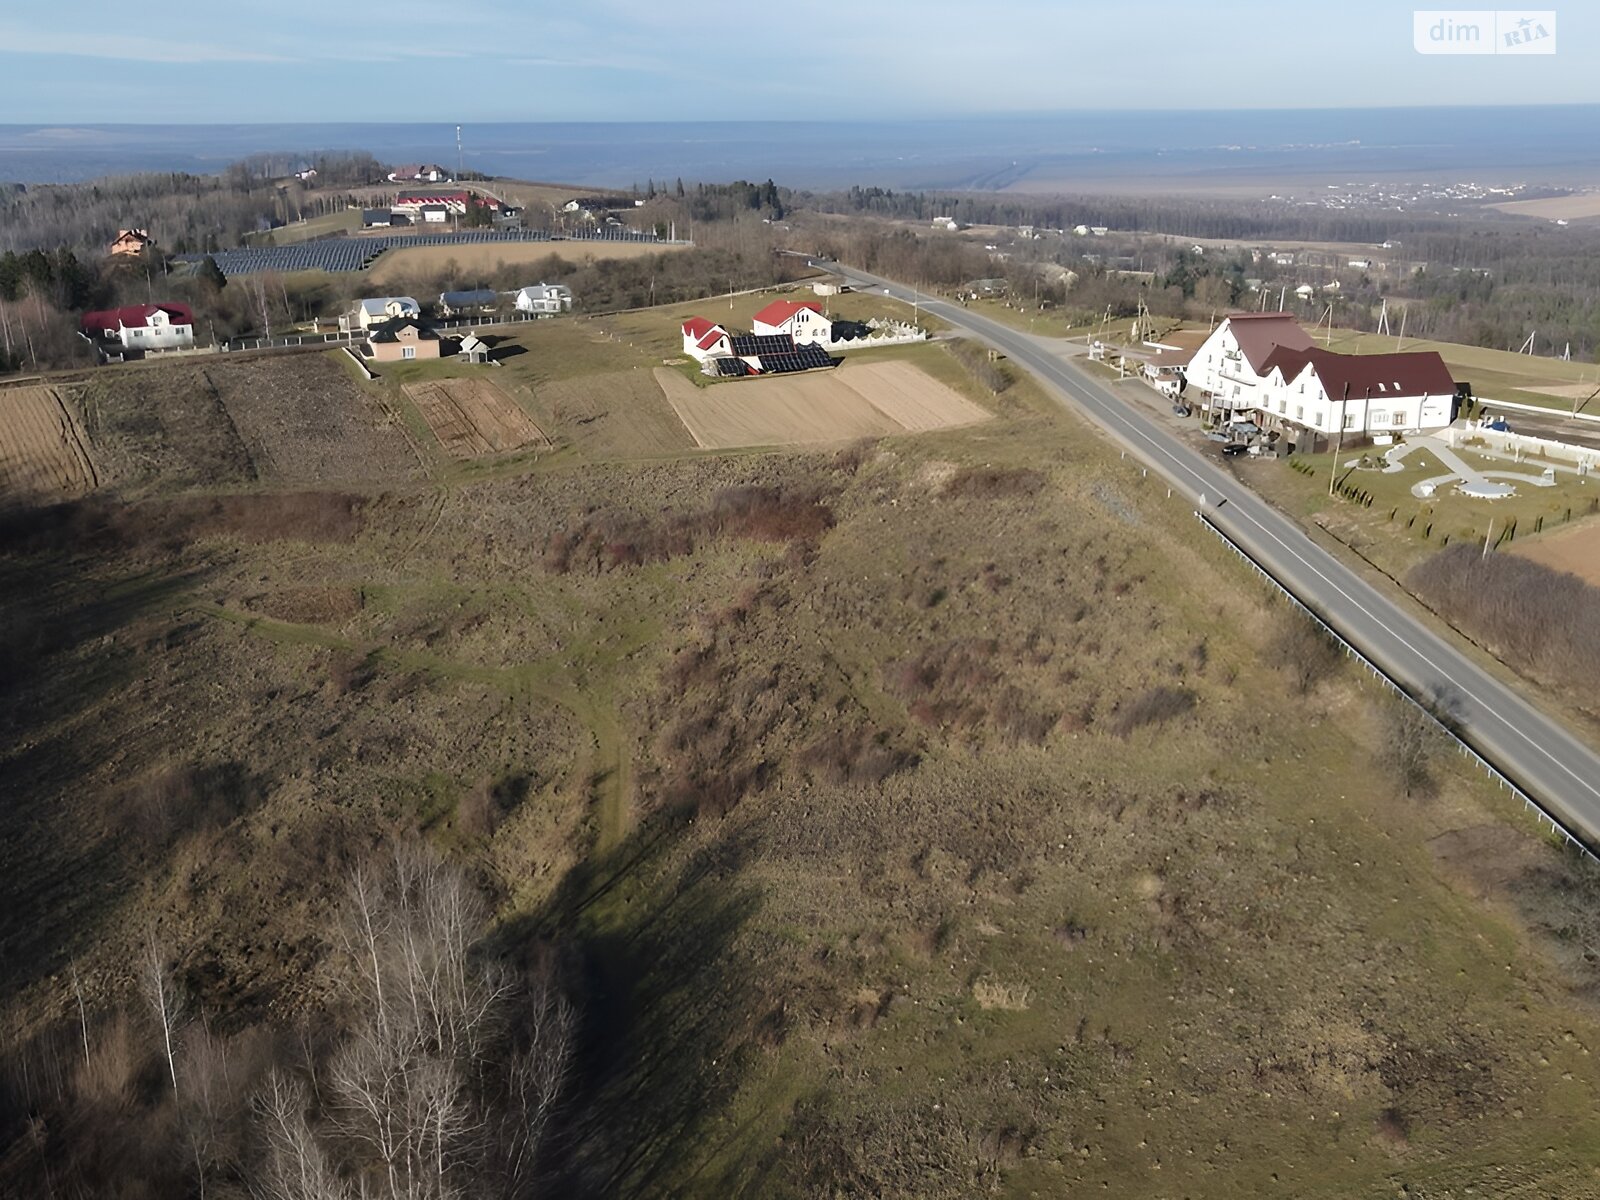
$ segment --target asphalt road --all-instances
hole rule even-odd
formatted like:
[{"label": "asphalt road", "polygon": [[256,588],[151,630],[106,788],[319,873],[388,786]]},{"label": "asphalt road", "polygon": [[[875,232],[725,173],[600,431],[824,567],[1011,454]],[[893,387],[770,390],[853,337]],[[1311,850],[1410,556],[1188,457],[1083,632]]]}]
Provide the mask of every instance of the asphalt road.
[{"label": "asphalt road", "polygon": [[1561,724],[1540,711],[1311,540],[1289,519],[1149,416],[1052,351],[1048,343],[902,285],[827,263],[859,288],[877,288],[909,304],[915,299],[930,314],[994,346],[1045,384],[1069,407],[1089,417],[1170,482],[1275,578],[1366,657],[1415,696],[1438,697],[1454,719],[1463,739],[1572,833],[1593,847],[1600,847],[1600,757]]}]

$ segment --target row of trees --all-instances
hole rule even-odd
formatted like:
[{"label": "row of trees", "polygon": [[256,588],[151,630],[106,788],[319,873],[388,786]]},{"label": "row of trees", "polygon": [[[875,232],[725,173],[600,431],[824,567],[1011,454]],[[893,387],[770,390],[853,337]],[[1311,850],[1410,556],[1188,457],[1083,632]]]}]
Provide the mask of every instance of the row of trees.
[{"label": "row of trees", "polygon": [[8,1144],[0,1156],[0,1191],[7,1195],[106,1196],[248,1195],[266,1200],[525,1198],[540,1193],[541,1149],[565,1086],[575,1021],[546,953],[496,953],[482,940],[488,927],[487,907],[464,873],[423,846],[408,844],[354,866],[324,950],[322,1004],[296,1030],[255,1026],[223,1032],[222,1015],[191,1008],[173,947],[152,931],[139,958],[136,993],[117,1011],[94,1012],[75,974],[73,1011],[60,1028],[7,1055],[0,1120]]}]

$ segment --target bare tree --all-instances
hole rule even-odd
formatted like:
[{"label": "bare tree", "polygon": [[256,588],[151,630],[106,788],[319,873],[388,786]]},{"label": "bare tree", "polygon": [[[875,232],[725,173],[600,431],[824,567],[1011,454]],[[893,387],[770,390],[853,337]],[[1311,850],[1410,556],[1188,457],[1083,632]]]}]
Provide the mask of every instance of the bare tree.
[{"label": "bare tree", "polygon": [[249,1177],[250,1194],[260,1200],[344,1200],[352,1194],[350,1188],[338,1177],[307,1120],[308,1098],[306,1088],[298,1079],[276,1070],[270,1073],[254,1104],[255,1116],[266,1148],[263,1163]]},{"label": "bare tree", "polygon": [[1409,699],[1403,698],[1384,706],[1381,717],[1381,760],[1408,797],[1431,786],[1429,767],[1437,741],[1438,730],[1434,718],[1419,704]]},{"label": "bare tree", "polygon": [[170,956],[152,928],[147,936],[140,977],[141,989],[161,1032],[164,1052],[175,1096],[179,1091],[175,1046],[175,1039],[183,1019],[182,999],[169,971]]}]

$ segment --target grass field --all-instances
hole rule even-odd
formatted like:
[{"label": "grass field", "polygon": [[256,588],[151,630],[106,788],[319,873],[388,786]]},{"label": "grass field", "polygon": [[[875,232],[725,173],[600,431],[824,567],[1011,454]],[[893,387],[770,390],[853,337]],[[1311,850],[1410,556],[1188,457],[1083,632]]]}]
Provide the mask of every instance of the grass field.
[{"label": "grass field", "polygon": [[286,225],[277,229],[246,236],[246,244],[262,246],[282,246],[295,244],[340,233],[359,233],[363,226],[362,213],[357,209],[346,209]]},{"label": "grass field", "polygon": [[93,488],[98,480],[95,467],[88,451],[88,441],[76,417],[54,389],[42,387],[0,389],[0,504],[76,496]]},{"label": "grass field", "polygon": [[[1331,454],[1295,456],[1314,472],[1301,475],[1281,462],[1248,462],[1237,467],[1241,477],[1296,515],[1308,516],[1359,545],[1364,554],[1392,574],[1401,575],[1419,560],[1456,541],[1482,542],[1486,536],[1503,537],[1512,528],[1517,542],[1535,536],[1539,529],[1554,530],[1589,513],[1591,504],[1600,500],[1600,485],[1562,473],[1555,487],[1518,486],[1515,496],[1490,502],[1463,496],[1447,485],[1429,499],[1417,499],[1410,490],[1418,481],[1451,473],[1449,468],[1424,450],[1407,455],[1404,471],[1352,470],[1346,464],[1360,455],[1340,454],[1339,482],[1372,495],[1370,507],[1328,495]],[[1489,470],[1521,471],[1535,477],[1541,469],[1537,462],[1518,464],[1481,455],[1465,448],[1457,452],[1468,462]]]},{"label": "grass field", "polygon": [[[827,450],[697,453],[652,376],[677,315],[520,328],[492,382],[533,418],[555,449],[478,466],[408,444],[433,437],[403,387],[484,376],[457,363],[408,364],[367,385],[329,356],[223,364],[200,373],[100,372],[86,390],[86,432],[127,484],[112,521],[4,526],[0,768],[17,802],[0,808],[0,1002],[13,1043],[56,1030],[67,1050],[56,1091],[81,1096],[79,998],[95,1063],[124,1043],[129,1083],[87,1114],[113,1124],[113,1173],[137,1155],[144,1194],[192,1191],[194,1149],[164,1092],[155,1036],[114,1041],[118,1011],[144,1029],[131,967],[152,927],[170,940],[185,1001],[226,1050],[242,1113],[272,1054],[297,1054],[339,1015],[326,978],[349,863],[412,836],[471,866],[496,914],[482,953],[557,964],[580,1015],[580,1041],[542,1173],[560,1196],[942,1197],[1591,1194],[1600,1162],[1600,1021],[1579,992],[1595,985],[1563,898],[1591,885],[1452,751],[1433,755],[1425,794],[1406,795],[1383,762],[1392,709],[1335,655],[1308,678],[1281,647],[1302,628],[1178,501],[1018,380],[978,425]],[[0,1193],[68,1195],[83,1177],[71,1121],[41,1139],[8,1041]],[[911,362],[969,402],[981,397],[958,360],[937,344],[871,353],[840,371],[902,378]],[[211,1192],[244,1183],[220,1154]]]}]

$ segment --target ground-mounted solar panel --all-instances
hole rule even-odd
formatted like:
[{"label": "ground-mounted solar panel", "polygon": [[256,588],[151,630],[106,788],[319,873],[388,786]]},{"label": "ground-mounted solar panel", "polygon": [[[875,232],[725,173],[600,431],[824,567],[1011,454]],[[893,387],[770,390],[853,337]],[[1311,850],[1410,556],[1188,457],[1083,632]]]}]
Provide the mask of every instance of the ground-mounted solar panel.
[{"label": "ground-mounted solar panel", "polygon": [[716,372],[719,377],[743,377],[749,373],[749,368],[742,358],[720,358],[715,360]]},{"label": "ground-mounted solar panel", "polygon": [[791,353],[795,350],[792,338],[787,335],[758,335],[740,334],[730,337],[730,347],[735,355],[744,356]]}]

